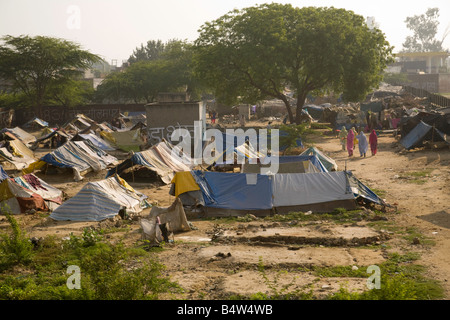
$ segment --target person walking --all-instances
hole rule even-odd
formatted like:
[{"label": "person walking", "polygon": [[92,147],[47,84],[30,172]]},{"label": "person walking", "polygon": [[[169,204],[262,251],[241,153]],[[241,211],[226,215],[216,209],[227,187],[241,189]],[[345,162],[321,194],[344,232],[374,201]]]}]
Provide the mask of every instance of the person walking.
[{"label": "person walking", "polygon": [[366,153],[368,149],[368,143],[367,138],[364,133],[363,130],[360,130],[359,134],[357,135],[359,151],[361,157],[366,157]]},{"label": "person walking", "polygon": [[346,149],[346,141],[348,133],[344,125],[339,133],[339,137],[341,146],[342,146],[342,150],[345,151]]},{"label": "person walking", "polygon": [[372,156],[375,156],[377,152],[378,138],[375,130],[373,129],[369,137],[369,142],[372,154]]},{"label": "person walking", "polygon": [[354,144],[355,134],[353,130],[353,128],[350,128],[347,137],[347,149],[349,157],[353,156],[353,152]]}]

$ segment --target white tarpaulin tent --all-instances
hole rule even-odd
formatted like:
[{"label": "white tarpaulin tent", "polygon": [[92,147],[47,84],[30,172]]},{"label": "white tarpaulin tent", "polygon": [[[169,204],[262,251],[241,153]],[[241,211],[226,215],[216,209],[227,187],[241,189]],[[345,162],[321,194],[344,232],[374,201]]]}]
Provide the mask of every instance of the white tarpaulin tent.
[{"label": "white tarpaulin tent", "polygon": [[50,217],[55,220],[88,221],[101,221],[116,216],[122,209],[128,214],[135,214],[150,206],[146,200],[148,196],[136,191],[117,175],[107,179],[99,181],[87,183],[76,195],[65,202],[59,207],[53,211]]}]

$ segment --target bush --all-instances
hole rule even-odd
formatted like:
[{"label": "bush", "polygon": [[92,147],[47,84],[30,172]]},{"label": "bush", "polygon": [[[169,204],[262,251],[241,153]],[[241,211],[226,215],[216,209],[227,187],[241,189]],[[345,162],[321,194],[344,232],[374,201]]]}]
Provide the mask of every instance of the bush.
[{"label": "bush", "polygon": [[30,262],[32,258],[33,250],[33,246],[30,240],[26,236],[24,232],[21,229],[17,221],[9,212],[9,210],[3,209],[4,213],[12,229],[12,234],[0,234],[0,265],[7,266],[18,264],[26,264]]}]

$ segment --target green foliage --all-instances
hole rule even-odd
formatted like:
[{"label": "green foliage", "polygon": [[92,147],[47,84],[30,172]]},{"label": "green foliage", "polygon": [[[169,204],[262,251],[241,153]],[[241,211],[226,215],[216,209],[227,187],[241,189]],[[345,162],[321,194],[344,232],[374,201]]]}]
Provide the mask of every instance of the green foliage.
[{"label": "green foliage", "polygon": [[[0,274],[0,299],[35,300],[136,300],[157,299],[162,294],[181,291],[179,286],[162,275],[164,267],[155,260],[144,250],[132,248],[127,248],[121,243],[115,245],[92,240],[87,231],[84,237],[74,237],[62,246],[60,242],[54,239],[44,242],[37,250],[29,266],[33,268],[33,272],[27,272],[22,275],[8,276],[7,272]],[[67,270],[68,265],[78,265],[81,272],[80,279],[81,289],[68,289],[67,284],[68,277]]]},{"label": "green foliage", "polygon": [[377,28],[369,29],[363,17],[343,9],[307,7],[295,8],[289,4],[280,4],[272,3],[238,10],[234,10],[214,21],[206,23],[200,29],[200,36],[195,42],[194,69],[200,79],[213,89],[217,99],[230,105],[237,102],[250,103],[269,98],[277,98],[284,101],[292,124],[293,120],[289,99],[283,91],[288,87],[297,99],[295,123],[300,123],[301,110],[308,92],[333,91],[337,94],[342,92],[345,101],[358,101],[365,98],[366,94],[379,85],[386,65],[392,62],[392,49],[386,41],[383,33]]},{"label": "green foliage", "polygon": [[54,87],[58,87],[62,89],[61,85],[67,84],[70,79],[75,79],[81,75],[85,69],[89,68],[93,63],[100,60],[98,56],[81,49],[79,45],[69,41],[56,38],[41,36],[32,37],[28,36],[6,36],[2,38],[4,44],[0,46],[0,77],[6,80],[11,84],[10,90],[15,93],[20,93],[25,95],[35,109],[36,115],[40,117],[41,107],[49,100],[49,90]]},{"label": "green foliage", "polygon": [[297,139],[302,139],[302,138],[306,133],[310,133],[312,131],[308,128],[307,124],[301,124],[297,125],[281,125],[280,127],[280,131],[282,131],[286,133],[286,135],[280,136],[279,142],[280,146],[287,147],[284,151],[284,153],[288,152],[291,149],[297,146]]},{"label": "green foliage", "polygon": [[182,91],[187,90],[191,95],[195,93],[196,84],[192,74],[190,65],[192,57],[191,45],[186,42],[172,40],[166,44],[159,42],[149,42],[146,48],[137,49],[134,54],[134,58],[130,56],[131,65],[122,72],[118,73],[110,73],[98,88],[95,99],[98,101],[108,100],[119,101],[132,101],[135,103],[144,102],[148,103],[156,101],[157,96],[159,92],[178,91]]},{"label": "green foliage", "polygon": [[27,264],[31,261],[33,253],[33,248],[32,244],[25,234],[21,229],[16,219],[12,216],[7,208],[1,208],[6,217],[10,225],[12,230],[12,234],[0,234],[0,265],[6,266],[18,264]]}]

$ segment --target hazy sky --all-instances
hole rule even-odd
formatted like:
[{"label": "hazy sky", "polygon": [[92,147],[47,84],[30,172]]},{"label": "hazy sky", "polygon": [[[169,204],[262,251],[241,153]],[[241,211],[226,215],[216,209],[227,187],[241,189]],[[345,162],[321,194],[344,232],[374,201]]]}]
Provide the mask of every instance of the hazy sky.
[{"label": "hazy sky", "polygon": [[[446,29],[450,27],[450,0],[312,0],[272,1],[241,0],[79,0],[0,0],[0,36],[9,35],[41,35],[62,38],[79,43],[83,48],[101,56],[109,63],[115,58],[119,65],[131,55],[134,49],[149,40],[160,40],[164,42],[173,39],[193,41],[198,37],[198,30],[205,22],[214,20],[236,8],[240,9],[258,4],[275,2],[280,3],[291,3],[294,7],[316,6],[344,8],[366,17],[374,17],[390,44],[396,47],[394,51],[400,51],[405,38],[413,33],[406,26],[405,22],[406,17],[425,13],[428,8],[438,7],[440,15],[439,19],[440,23],[437,38],[441,39]],[[444,48],[450,49],[450,33],[444,43]]]}]

